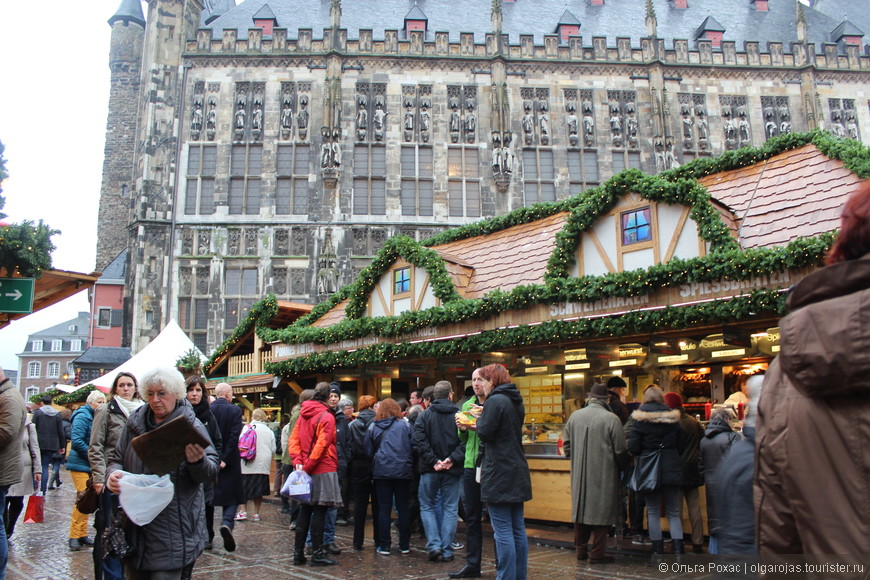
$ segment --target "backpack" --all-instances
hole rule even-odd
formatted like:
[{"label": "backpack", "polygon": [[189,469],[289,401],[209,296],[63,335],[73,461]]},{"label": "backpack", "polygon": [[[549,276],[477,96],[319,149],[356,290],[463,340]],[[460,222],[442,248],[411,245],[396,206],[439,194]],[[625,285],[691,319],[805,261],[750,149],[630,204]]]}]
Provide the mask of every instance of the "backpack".
[{"label": "backpack", "polygon": [[254,460],[256,456],[257,438],[257,434],[253,425],[249,424],[240,436],[238,444],[241,459],[248,461]]}]

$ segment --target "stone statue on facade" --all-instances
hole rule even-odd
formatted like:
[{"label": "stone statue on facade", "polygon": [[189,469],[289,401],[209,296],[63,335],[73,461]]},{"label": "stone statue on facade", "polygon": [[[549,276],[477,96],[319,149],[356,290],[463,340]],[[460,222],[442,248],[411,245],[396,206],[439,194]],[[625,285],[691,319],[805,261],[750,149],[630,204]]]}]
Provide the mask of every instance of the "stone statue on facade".
[{"label": "stone statue on facade", "polygon": [[358,109],[356,118],[357,140],[362,141],[366,140],[368,125],[368,121],[367,100],[365,96],[360,96],[358,99]]},{"label": "stone statue on facade", "polygon": [[424,99],[421,103],[420,120],[420,138],[425,143],[429,143],[431,118],[428,110],[430,105],[428,99]]},{"label": "stone statue on facade", "polygon": [[296,117],[297,129],[297,135],[300,140],[306,140],[310,113],[307,108],[308,102],[308,97],[304,95],[301,96],[299,101],[300,109]]},{"label": "stone statue on facade", "polygon": [[566,104],[566,108],[567,114],[566,121],[569,138],[569,144],[572,146],[577,146],[579,142],[579,137],[578,133],[579,129],[579,120],[576,114],[576,101],[568,101]]},{"label": "stone statue on facade", "polygon": [[208,111],[206,115],[206,129],[207,137],[210,141],[215,139],[216,127],[217,103],[215,97],[209,97],[208,104]]},{"label": "stone statue on facade", "polygon": [[199,136],[203,125],[203,101],[201,95],[194,98],[192,111],[191,126],[191,136],[193,140],[199,140]]},{"label": "stone statue on facade", "polygon": [[465,117],[464,123],[465,127],[465,139],[467,143],[474,143],[476,132],[476,127],[477,121],[475,112],[476,104],[475,99],[467,99],[466,106],[467,111]]},{"label": "stone statue on facade", "polygon": [[583,119],[584,137],[584,141],[587,146],[591,146],[593,144],[594,134],[594,121],[592,107],[592,103],[588,101],[584,101],[582,104]]},{"label": "stone statue on facade", "polygon": [[450,115],[449,126],[451,136],[451,140],[454,144],[458,142],[461,123],[461,119],[459,111],[459,99],[456,97],[449,97],[448,106],[451,111]]},{"label": "stone statue on facade", "polygon": [[533,143],[534,127],[534,117],[532,113],[532,105],[530,101],[525,101],[523,105],[524,109],[524,115],[522,119],[522,127],[524,134],[524,140],[526,145],[530,145]]},{"label": "stone statue on facade", "polygon": [[384,140],[384,130],[387,113],[384,109],[384,102],[381,96],[375,98],[375,109],[373,115],[372,123],[373,127],[375,140],[379,142]]}]

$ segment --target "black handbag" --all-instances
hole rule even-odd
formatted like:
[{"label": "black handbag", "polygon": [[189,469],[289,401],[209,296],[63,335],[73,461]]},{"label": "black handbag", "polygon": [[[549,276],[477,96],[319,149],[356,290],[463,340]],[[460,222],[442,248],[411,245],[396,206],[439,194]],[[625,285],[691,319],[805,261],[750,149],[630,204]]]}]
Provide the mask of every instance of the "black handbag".
[{"label": "black handbag", "polygon": [[92,479],[88,477],[85,490],[83,491],[77,492],[77,497],[75,502],[75,506],[78,511],[83,514],[92,514],[99,508],[99,495],[95,490],[93,486]]},{"label": "black handbag", "polygon": [[122,510],[119,509],[110,520],[108,525],[104,530],[101,537],[103,543],[104,557],[108,558],[123,559],[134,555],[137,551],[138,535],[138,527],[131,523]]},{"label": "black handbag", "polygon": [[660,485],[661,463],[661,446],[659,448],[642,452],[635,460],[635,465],[630,479],[628,483],[629,489],[639,493],[647,493],[652,492],[658,489]]}]

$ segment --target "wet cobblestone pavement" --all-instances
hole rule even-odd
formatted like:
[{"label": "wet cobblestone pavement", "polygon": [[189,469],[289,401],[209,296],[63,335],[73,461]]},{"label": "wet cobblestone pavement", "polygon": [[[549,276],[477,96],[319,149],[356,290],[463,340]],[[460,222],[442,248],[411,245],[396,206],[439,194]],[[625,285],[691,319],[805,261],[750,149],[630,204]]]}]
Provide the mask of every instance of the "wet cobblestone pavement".
[{"label": "wet cobblestone pavement", "polygon": [[[193,575],[194,579],[259,579],[263,578],[348,579],[392,578],[399,579],[447,579],[449,572],[461,569],[464,564],[464,550],[457,551],[455,561],[448,563],[429,563],[424,542],[417,534],[412,539],[411,554],[403,555],[395,552],[389,556],[376,555],[368,530],[366,549],[358,552],[351,549],[352,527],[337,527],[336,542],[342,550],[338,566],[319,568],[292,565],[293,532],[289,530],[290,516],[280,514],[280,506],[276,500],[263,503],[260,522],[244,521],[236,523],[235,535],[238,545],[236,552],[227,554],[218,535],[213,550],[204,552],[197,562]],[[22,515],[10,540],[7,579],[84,579],[93,577],[91,549],[87,548],[72,553],[67,546],[68,532],[74,494],[70,481],[57,490],[49,491],[45,503],[45,524],[24,524]],[[617,554],[615,540],[611,538],[609,552],[617,557],[617,563],[595,566],[575,561],[573,549],[555,547],[570,542],[569,530],[537,530],[530,528],[529,580],[543,580],[628,578],[635,579],[661,579],[667,576],[646,565],[648,558],[643,551],[631,548],[627,540]],[[483,578],[495,578],[495,564],[492,557],[491,536],[485,537]],[[464,542],[464,530],[457,535]]]}]

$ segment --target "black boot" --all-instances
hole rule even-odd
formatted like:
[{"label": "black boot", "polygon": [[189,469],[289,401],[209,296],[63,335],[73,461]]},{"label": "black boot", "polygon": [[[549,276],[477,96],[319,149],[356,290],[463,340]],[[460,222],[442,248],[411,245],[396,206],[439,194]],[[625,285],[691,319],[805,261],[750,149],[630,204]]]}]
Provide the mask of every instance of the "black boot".
[{"label": "black boot", "polygon": [[664,540],[651,540],[652,550],[650,565],[655,567],[662,561],[662,557],[664,553]]},{"label": "black boot", "polygon": [[312,566],[324,566],[337,565],[339,561],[329,558],[325,552],[322,546],[321,546],[314,550],[311,562]]},{"label": "black boot", "polygon": [[305,543],[307,532],[299,529],[297,529],[295,535],[293,565],[302,565],[306,563],[307,559],[305,555]]},{"label": "black boot", "polygon": [[685,550],[684,539],[673,539],[673,553],[676,555],[681,555],[685,554]]}]

